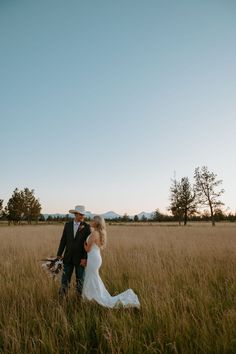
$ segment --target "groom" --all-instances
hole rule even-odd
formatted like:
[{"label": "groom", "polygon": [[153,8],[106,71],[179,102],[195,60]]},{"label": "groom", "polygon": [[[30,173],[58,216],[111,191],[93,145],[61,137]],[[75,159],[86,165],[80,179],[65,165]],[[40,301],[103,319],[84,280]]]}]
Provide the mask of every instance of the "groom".
[{"label": "groom", "polygon": [[63,232],[57,254],[57,258],[61,260],[64,249],[65,251],[63,259],[63,272],[61,282],[61,286],[59,292],[60,297],[64,297],[67,293],[68,289],[74,269],[75,269],[76,279],[76,288],[79,295],[81,296],[84,277],[84,273],[87,259],[87,254],[84,248],[84,243],[86,239],[90,233],[90,225],[84,222],[85,212],[85,207],[80,205],[75,207],[76,208],[68,212],[74,214],[74,220],[66,223]]}]

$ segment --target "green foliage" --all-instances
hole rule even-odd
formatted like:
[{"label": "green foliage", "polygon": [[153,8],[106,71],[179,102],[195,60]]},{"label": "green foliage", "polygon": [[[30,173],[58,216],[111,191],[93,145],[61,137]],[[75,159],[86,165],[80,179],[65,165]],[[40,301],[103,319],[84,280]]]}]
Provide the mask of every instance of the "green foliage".
[{"label": "green foliage", "polygon": [[121,221],[126,222],[132,221],[131,220],[127,214],[125,213],[123,216]]},{"label": "green foliage", "polygon": [[42,214],[41,213],[38,220],[42,222],[44,222],[46,220],[44,215]]},{"label": "green foliage", "polygon": [[165,215],[160,212],[158,208],[157,208],[154,213],[153,217],[153,221],[159,221],[157,222],[165,221],[166,217]]},{"label": "green foliage", "polygon": [[178,219],[180,224],[183,219],[186,226],[189,216],[194,215],[196,212],[196,197],[192,187],[189,181],[188,177],[183,177],[180,182],[175,179],[172,180],[172,184],[170,189],[171,193],[171,197],[170,198],[171,200],[170,209],[173,215]]},{"label": "green foliage", "polygon": [[7,204],[6,210],[8,219],[10,221],[14,221],[12,222],[17,223],[21,221],[23,217],[23,202],[22,193],[16,188],[13,193],[12,197],[9,200]]},{"label": "green foliage", "polygon": [[21,191],[16,188],[14,191],[12,196],[9,200],[6,209],[7,219],[8,217],[9,222],[13,221],[15,223],[19,223],[24,220],[26,220],[29,224],[33,220],[37,221],[40,215],[41,209],[41,205],[38,199],[35,198],[34,194],[34,190],[30,190],[27,188]]},{"label": "green foliage", "polygon": [[214,213],[214,217],[215,221],[222,221],[226,220],[226,216],[220,208],[216,209],[215,209]]},{"label": "green foliage", "polygon": [[181,208],[183,212],[184,218],[184,223],[186,226],[188,217],[195,214],[196,212],[196,196],[190,184],[188,177],[184,177],[181,179],[180,186],[180,198]]},{"label": "green foliage", "polygon": [[38,220],[41,210],[41,206],[39,200],[35,198],[34,194],[34,190],[30,190],[27,188],[25,188],[23,192],[22,190],[23,205],[24,219],[28,221],[28,223],[31,223],[32,220]]},{"label": "green foliage", "polygon": [[170,208],[169,208],[171,211],[173,216],[177,218],[179,222],[179,224],[181,224],[183,213],[181,206],[180,197],[180,184],[175,178],[173,179],[172,180],[172,184],[170,188],[171,195],[170,196],[170,202],[171,200]]}]

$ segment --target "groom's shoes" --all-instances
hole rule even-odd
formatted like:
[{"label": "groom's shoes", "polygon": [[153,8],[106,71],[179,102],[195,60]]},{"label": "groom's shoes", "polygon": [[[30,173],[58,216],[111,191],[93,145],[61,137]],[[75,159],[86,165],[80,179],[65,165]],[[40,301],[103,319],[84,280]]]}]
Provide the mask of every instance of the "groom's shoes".
[{"label": "groom's shoes", "polygon": [[[63,303],[68,297],[68,293],[69,287],[61,286],[59,289],[58,295],[59,303]],[[81,303],[82,299],[82,289],[83,288],[76,286],[76,290],[75,295],[78,302],[79,303]]]},{"label": "groom's shoes", "polygon": [[68,288],[66,287],[61,286],[59,290],[59,295],[58,293],[59,297],[59,302],[65,301],[63,300],[67,297],[68,293]]}]

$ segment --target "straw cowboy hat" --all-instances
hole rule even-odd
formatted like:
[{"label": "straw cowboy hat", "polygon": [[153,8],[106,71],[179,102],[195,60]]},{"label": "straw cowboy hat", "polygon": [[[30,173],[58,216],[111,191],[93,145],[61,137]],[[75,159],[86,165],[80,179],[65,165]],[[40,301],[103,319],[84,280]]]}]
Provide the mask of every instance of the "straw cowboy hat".
[{"label": "straw cowboy hat", "polygon": [[85,215],[85,207],[82,205],[78,205],[74,207],[76,208],[74,209],[69,210],[69,213],[73,214],[77,214],[78,213],[84,215]]}]

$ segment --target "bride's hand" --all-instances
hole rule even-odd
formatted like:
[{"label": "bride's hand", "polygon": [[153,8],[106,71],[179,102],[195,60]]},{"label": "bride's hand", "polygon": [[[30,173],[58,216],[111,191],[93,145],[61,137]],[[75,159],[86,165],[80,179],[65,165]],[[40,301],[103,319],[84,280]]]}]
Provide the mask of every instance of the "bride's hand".
[{"label": "bride's hand", "polygon": [[80,264],[81,266],[86,267],[87,263],[87,259],[81,259]]}]

